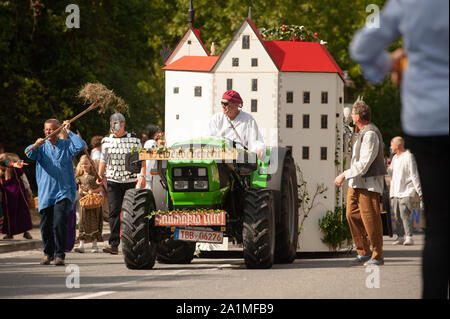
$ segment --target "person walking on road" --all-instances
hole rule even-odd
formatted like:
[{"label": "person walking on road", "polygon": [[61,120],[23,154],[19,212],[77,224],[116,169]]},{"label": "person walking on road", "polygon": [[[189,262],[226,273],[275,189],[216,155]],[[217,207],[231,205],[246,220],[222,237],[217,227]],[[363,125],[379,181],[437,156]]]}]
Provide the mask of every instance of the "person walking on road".
[{"label": "person walking on road", "polygon": [[[396,220],[396,231],[398,238],[392,243],[395,245],[413,245],[413,229],[411,217],[412,211],[412,206],[415,195],[418,194],[422,199],[422,191],[416,163],[413,154],[404,147],[404,141],[402,137],[398,136],[392,139],[390,148],[394,154],[391,163],[387,169],[388,173],[391,177],[390,188],[390,195],[394,216]],[[406,238],[404,237],[406,232]]]},{"label": "person walking on road", "polygon": [[[34,146],[38,147],[32,150],[27,153],[27,157],[36,161],[36,177],[38,188],[38,210],[40,214],[40,227],[44,250],[44,256],[41,261],[41,264],[48,265],[55,259],[55,265],[61,266],[65,264],[65,252],[67,237],[67,227],[68,212],[72,208],[76,193],[76,186],[72,159],[77,154],[84,149],[86,144],[79,136],[70,131],[70,121],[64,121],[63,125],[65,130],[67,131],[68,139],[61,139],[55,135],[46,140],[40,138],[33,144],[27,147],[26,152]],[[46,138],[61,126],[60,122],[55,119],[49,119],[44,124],[44,131]],[[56,231],[54,237],[53,227]]]},{"label": "person walking on road", "polygon": [[[101,179],[106,173],[107,181],[107,194],[109,209],[109,217],[110,231],[109,246],[103,249],[104,253],[118,254],[118,247],[120,243],[120,215],[123,199],[127,190],[132,189],[136,187],[137,174],[130,172],[125,169],[125,162],[126,154],[131,152],[132,148],[141,148],[142,146],[139,138],[125,130],[125,117],[120,113],[114,113],[110,118],[110,127],[112,134],[104,138],[102,144],[102,152],[99,165],[98,174]],[[137,184],[139,188],[145,188],[146,181],[145,178],[145,161],[143,161],[141,171]],[[102,180],[98,180],[97,183],[102,183]]]},{"label": "person walking on road", "polygon": [[[353,146],[353,150],[350,169],[346,170],[335,178],[335,185],[340,187],[345,179],[349,180],[347,196],[346,215],[352,236],[358,255],[350,264],[355,265],[364,264],[365,266],[372,265],[384,265],[383,250],[383,233],[380,206],[380,197],[383,192],[384,182],[384,177],[386,170],[384,161],[383,142],[382,136],[379,130],[371,121],[371,112],[369,107],[363,100],[358,100],[353,106],[351,115],[354,124],[359,130],[359,135]],[[371,253],[368,238],[373,249]]]}]

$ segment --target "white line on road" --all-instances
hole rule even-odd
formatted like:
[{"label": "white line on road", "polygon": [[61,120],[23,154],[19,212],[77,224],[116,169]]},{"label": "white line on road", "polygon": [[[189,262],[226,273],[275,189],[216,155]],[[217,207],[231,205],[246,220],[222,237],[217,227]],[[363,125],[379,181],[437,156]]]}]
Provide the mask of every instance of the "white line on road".
[{"label": "white line on road", "polygon": [[116,293],[116,291],[102,291],[104,292],[100,292],[84,295],[80,296],[71,298],[69,299],[88,299],[93,298],[100,297],[111,294]]}]

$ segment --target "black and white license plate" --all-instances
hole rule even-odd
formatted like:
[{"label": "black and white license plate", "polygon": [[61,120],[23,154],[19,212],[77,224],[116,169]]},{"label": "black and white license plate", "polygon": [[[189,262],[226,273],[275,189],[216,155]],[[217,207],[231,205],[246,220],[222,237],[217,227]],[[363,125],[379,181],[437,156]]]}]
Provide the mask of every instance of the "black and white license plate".
[{"label": "black and white license plate", "polygon": [[182,229],[176,228],[174,234],[174,238],[178,240],[198,242],[213,243],[219,243],[219,244],[223,243],[223,232],[217,231],[200,230],[186,229]]}]

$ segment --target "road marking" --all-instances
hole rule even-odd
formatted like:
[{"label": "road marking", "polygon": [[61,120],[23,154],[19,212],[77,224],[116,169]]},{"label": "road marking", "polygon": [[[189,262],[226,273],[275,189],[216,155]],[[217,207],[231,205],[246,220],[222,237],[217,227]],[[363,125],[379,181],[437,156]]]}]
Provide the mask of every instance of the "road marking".
[{"label": "road marking", "polygon": [[89,299],[93,298],[100,297],[111,294],[116,293],[116,291],[102,291],[104,292],[100,292],[89,294],[76,297],[68,298],[71,299]]}]

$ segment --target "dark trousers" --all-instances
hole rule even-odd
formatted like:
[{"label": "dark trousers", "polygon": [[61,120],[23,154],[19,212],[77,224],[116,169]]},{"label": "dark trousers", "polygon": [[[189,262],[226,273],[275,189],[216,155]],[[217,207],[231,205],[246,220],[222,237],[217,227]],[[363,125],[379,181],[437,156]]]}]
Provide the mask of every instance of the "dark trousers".
[{"label": "dark trousers", "polygon": [[108,181],[107,184],[107,188],[109,212],[109,219],[110,231],[109,246],[115,247],[119,246],[120,242],[120,216],[122,205],[123,200],[125,193],[128,189],[133,189],[137,185],[134,182],[130,183],[119,183]]},{"label": "dark trousers", "polygon": [[449,280],[449,198],[448,194],[449,190],[449,136],[425,137],[412,137],[408,136],[406,145],[412,152],[416,158],[423,194],[426,227],[425,232],[425,244],[423,254],[423,267],[422,271],[423,279],[423,293],[422,297],[426,299],[433,298],[448,298]]},{"label": "dark trousers", "polygon": [[44,249],[44,254],[47,256],[65,259],[65,253],[67,237],[67,229],[68,213],[72,206],[72,202],[66,198],[53,205],[40,211],[40,228]]}]

